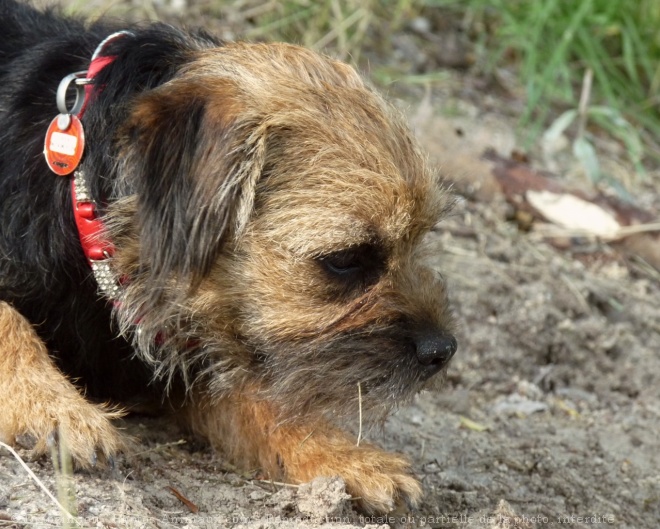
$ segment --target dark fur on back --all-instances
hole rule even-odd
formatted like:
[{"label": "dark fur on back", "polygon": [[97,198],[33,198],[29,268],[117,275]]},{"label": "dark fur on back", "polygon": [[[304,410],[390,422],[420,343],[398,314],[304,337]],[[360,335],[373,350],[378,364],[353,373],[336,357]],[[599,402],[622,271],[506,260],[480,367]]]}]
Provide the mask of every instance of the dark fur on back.
[{"label": "dark fur on back", "polygon": [[[80,247],[72,213],[69,179],[51,173],[42,155],[45,132],[49,123],[57,114],[55,95],[60,80],[70,73],[87,70],[92,54],[99,43],[114,31],[127,28],[98,23],[88,26],[74,19],[60,17],[54,10],[40,12],[13,0],[0,0],[0,111],[0,300],[8,301],[28,318],[69,375],[81,379],[93,395],[115,398],[124,397],[134,388],[146,386],[151,377],[141,363],[131,359],[132,349],[111,326],[111,304],[99,297],[94,279]],[[98,74],[96,84],[103,87],[83,117],[86,140],[84,167],[93,167],[96,175],[88,180],[95,199],[101,204],[115,196],[114,177],[117,155],[112,139],[127,114],[126,102],[136,93],[165,83],[186,60],[190,51],[219,43],[204,35],[191,36],[169,26],[158,24],[143,28],[131,27],[132,34],[107,47],[107,55],[117,55],[117,60]],[[159,192],[158,174],[145,184],[154,195]]]}]

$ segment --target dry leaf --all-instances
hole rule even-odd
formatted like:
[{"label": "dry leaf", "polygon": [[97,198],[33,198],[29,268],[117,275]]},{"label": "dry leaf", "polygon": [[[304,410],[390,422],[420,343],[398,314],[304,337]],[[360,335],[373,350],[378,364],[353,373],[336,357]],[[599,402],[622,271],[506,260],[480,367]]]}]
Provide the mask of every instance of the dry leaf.
[{"label": "dry leaf", "polygon": [[608,239],[616,238],[621,227],[613,215],[599,206],[568,193],[559,194],[548,191],[534,191],[528,190],[525,195],[528,202],[549,221],[562,227],[586,234]]}]

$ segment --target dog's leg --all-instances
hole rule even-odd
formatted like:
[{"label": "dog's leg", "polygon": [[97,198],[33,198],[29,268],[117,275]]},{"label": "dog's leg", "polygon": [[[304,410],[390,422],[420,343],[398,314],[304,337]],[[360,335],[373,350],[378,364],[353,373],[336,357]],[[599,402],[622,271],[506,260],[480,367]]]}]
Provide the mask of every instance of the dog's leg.
[{"label": "dog's leg", "polygon": [[0,301],[0,438],[11,444],[18,435],[28,434],[36,439],[35,453],[42,453],[48,450],[48,441],[58,434],[64,436],[71,455],[80,466],[88,467],[94,464],[98,455],[107,459],[123,447],[123,439],[109,421],[122,415],[104,406],[97,406],[86,401],[58,369],[48,355],[46,348],[27,320],[8,304]]},{"label": "dog's leg", "polygon": [[365,443],[357,447],[355,439],[324,421],[310,423],[280,423],[270,404],[242,394],[231,398],[215,400],[200,398],[186,410],[186,418],[195,432],[207,438],[213,446],[226,454],[233,461],[245,468],[261,468],[273,479],[283,479],[293,483],[307,482],[318,476],[341,476],[345,482],[349,493],[360,500],[361,507],[368,512],[383,513],[406,506],[415,506],[421,498],[421,488],[417,480],[411,476],[409,464],[406,459]]}]

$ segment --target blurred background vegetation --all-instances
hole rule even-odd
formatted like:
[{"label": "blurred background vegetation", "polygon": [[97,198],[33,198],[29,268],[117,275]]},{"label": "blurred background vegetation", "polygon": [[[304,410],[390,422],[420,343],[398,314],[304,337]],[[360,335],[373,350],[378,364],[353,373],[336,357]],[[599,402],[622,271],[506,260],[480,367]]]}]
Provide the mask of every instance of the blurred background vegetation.
[{"label": "blurred background vegetation", "polygon": [[[492,92],[519,103],[514,117],[518,122],[520,146],[528,150],[542,142],[553,142],[560,136],[569,138],[575,158],[581,162],[587,174],[595,184],[605,176],[600,171],[598,138],[617,143],[639,182],[646,180],[649,168],[656,173],[660,159],[660,0],[156,0],[130,4],[102,4],[102,11],[141,10],[141,17],[160,18],[175,17],[193,24],[200,23],[224,37],[290,41],[317,49],[358,65],[378,84],[396,90],[415,85],[432,85],[446,81],[448,72],[462,71],[481,92]],[[89,1],[73,0],[72,11],[89,11]]]}]

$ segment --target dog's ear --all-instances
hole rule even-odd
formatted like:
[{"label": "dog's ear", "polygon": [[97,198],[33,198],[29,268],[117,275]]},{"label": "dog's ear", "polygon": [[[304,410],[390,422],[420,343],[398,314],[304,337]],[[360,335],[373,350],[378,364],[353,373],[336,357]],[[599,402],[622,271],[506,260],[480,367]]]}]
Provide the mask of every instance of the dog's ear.
[{"label": "dog's ear", "polygon": [[236,236],[244,227],[252,210],[255,188],[263,168],[266,148],[266,133],[260,125],[239,120],[242,110],[234,95],[235,87],[229,80],[225,83],[215,82],[211,88],[197,85],[169,83],[142,96],[134,106],[123,136],[125,159],[121,170],[125,185],[137,195],[138,205],[137,220],[140,239],[140,261],[156,281],[174,277],[194,285],[208,273],[223,244],[229,237]]}]

